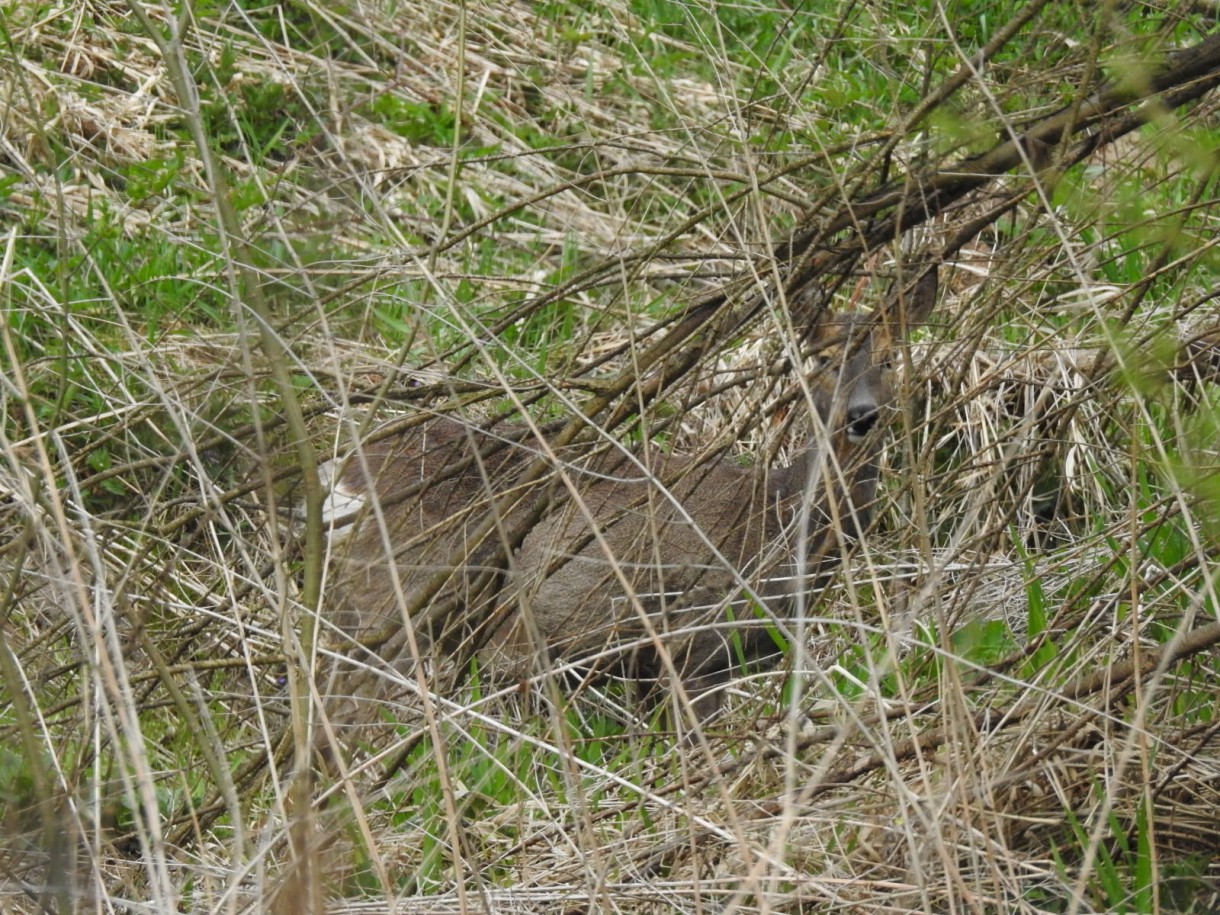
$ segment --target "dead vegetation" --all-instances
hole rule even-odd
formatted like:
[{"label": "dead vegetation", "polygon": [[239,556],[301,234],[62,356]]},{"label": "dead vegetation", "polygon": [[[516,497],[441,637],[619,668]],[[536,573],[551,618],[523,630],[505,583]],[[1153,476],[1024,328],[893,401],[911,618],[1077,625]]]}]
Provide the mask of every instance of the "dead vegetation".
[{"label": "dead vegetation", "polygon": [[[1215,14],[1188,3],[1107,11],[1070,3],[980,4],[959,20],[868,4],[811,10],[794,4],[507,3],[479,6],[410,1],[367,5],[196,5],[177,24],[166,8],[102,3],[7,5],[0,102],[0,211],[4,219],[0,461],[0,785],[5,911],[149,907],[161,911],[736,911],[1211,912],[1220,907],[1217,540],[1216,82]],[[890,279],[943,258],[940,305],[896,360],[900,404],[882,460],[885,506],[876,528],[808,614],[781,670],[744,672],[710,741],[683,751],[613,683],[541,682],[500,692],[434,689],[429,670],[393,674],[376,734],[327,734],[342,751],[322,765],[314,757],[328,661],[326,569],[317,518],[301,522],[308,460],[340,456],[383,419],[449,412],[478,420],[523,410],[578,440],[595,434],[784,461],[803,437],[796,365],[809,366],[803,331],[822,309],[880,308]]]}]

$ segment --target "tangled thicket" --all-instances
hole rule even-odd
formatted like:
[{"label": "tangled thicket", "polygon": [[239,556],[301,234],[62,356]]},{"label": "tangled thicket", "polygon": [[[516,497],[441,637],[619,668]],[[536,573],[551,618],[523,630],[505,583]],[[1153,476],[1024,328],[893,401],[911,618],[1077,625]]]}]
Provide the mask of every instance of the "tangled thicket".
[{"label": "tangled thicket", "polygon": [[[6,906],[51,911],[145,899],[160,910],[367,908],[369,897],[397,900],[397,911],[492,910],[1215,911],[1220,877],[1217,537],[1216,95],[1220,49],[1205,3],[1095,11],[1089,3],[966,4],[960,20],[860,3],[825,12],[792,5],[505,3],[476,8],[416,1],[340,7],[199,4],[182,20],[134,2],[6,7],[0,201],[5,223],[0,456],[0,725]],[[313,769],[320,675],[327,667],[325,558],[302,508],[311,460],[342,456],[377,421],[426,411],[498,416],[510,404],[577,436],[589,420],[622,439],[660,429],[665,448],[724,448],[781,461],[804,432],[792,412],[804,331],[822,310],[879,307],[892,281],[941,262],[940,305],[898,355],[899,407],[882,460],[885,503],[876,531],[822,596],[801,653],[805,690],[793,704],[792,667],[744,678],[715,742],[681,753],[643,723],[614,721],[615,696],[429,694],[425,675],[388,697],[379,740]]]}]

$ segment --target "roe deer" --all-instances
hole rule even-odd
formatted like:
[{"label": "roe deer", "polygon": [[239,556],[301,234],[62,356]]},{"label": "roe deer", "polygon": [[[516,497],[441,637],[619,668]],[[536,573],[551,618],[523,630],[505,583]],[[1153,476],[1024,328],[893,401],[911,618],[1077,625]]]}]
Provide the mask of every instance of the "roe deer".
[{"label": "roe deer", "polygon": [[[704,461],[656,452],[567,447],[556,450],[521,426],[486,430],[445,416],[363,447],[343,465],[330,465],[333,505],[359,509],[337,547],[339,606],[330,616],[337,627],[387,660],[412,660],[404,647],[409,626],[418,648],[447,657],[478,658],[483,673],[525,679],[560,661],[638,679],[680,681],[702,719],[719,707],[721,687],[741,657],[759,658],[776,650],[764,623],[784,626],[850,540],[867,526],[877,491],[879,435],[892,399],[885,363],[893,344],[885,321],[826,316],[814,336],[843,342],[842,355],[826,360],[812,383],[811,444],[786,468],[747,468],[723,459]],[[936,295],[936,272],[930,268],[915,286],[905,312],[908,325],[927,317]],[[541,459],[555,471],[546,480],[528,472]]]}]

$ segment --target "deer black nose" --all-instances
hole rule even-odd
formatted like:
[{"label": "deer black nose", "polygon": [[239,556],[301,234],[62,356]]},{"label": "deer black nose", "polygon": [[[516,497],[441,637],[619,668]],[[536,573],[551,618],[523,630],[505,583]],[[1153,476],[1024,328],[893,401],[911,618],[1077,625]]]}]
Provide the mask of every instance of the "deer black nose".
[{"label": "deer black nose", "polygon": [[862,440],[872,430],[877,423],[879,416],[879,412],[875,406],[856,406],[848,409],[846,419],[846,427],[849,438],[854,441]]}]

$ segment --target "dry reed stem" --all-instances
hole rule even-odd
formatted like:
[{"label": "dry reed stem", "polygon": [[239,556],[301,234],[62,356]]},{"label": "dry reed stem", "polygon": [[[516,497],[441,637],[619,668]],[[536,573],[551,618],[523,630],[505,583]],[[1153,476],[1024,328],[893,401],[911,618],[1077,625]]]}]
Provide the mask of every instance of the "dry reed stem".
[{"label": "dry reed stem", "polygon": [[[903,404],[885,455],[888,506],[877,532],[809,618],[804,735],[772,672],[741,681],[714,771],[627,735],[591,761],[534,719],[579,719],[583,752],[599,717],[632,716],[619,697],[585,689],[569,709],[542,697],[434,695],[442,732],[433,753],[467,750],[515,788],[511,804],[450,773],[458,817],[428,820],[420,812],[436,789],[415,681],[385,704],[399,731],[313,795],[318,817],[295,848],[341,911],[404,911],[666,910],[1025,911],[1107,905],[1081,889],[1147,820],[1154,874],[1202,860],[1198,912],[1216,889],[1218,728],[1197,698],[1215,690],[1216,535],[1215,416],[1214,183],[1183,137],[1214,122],[1216,101],[1206,95],[1186,107],[1117,114],[1104,134],[1051,150],[1060,163],[1083,162],[1084,190],[1054,208],[1027,193],[1029,173],[984,177],[920,230],[918,249],[936,250],[971,229],[946,273],[941,310],[900,359]],[[345,454],[365,419],[473,402],[474,415],[490,415],[511,391],[523,401],[603,403],[615,422],[667,426],[674,447],[785,455],[803,438],[786,369],[802,349],[776,289],[788,274],[786,225],[803,241],[824,236],[858,188],[882,203],[872,151],[890,144],[896,174],[921,173],[924,145],[902,128],[919,106],[862,120],[822,147],[814,139],[773,154],[749,142],[773,129],[818,139],[826,113],[791,104],[804,80],[833,80],[819,60],[794,57],[773,95],[750,96],[754,63],[658,33],[653,48],[702,54],[707,70],[636,69],[622,48],[644,30],[627,3],[606,4],[588,38],[555,28],[532,2],[467,8],[462,136],[480,150],[452,177],[453,151],[429,135],[404,136],[373,102],[442,118],[457,96],[456,5],[409,1],[332,10],[305,5],[341,39],[329,48],[305,43],[289,17],[260,32],[233,7],[210,7],[187,36],[201,81],[227,73],[212,128],[251,114],[247,93],[282,88],[283,131],[270,158],[236,134],[221,146],[235,183],[261,201],[242,210],[241,231],[270,255],[259,267],[306,399],[304,418],[319,452]],[[58,250],[101,277],[132,241],[207,248],[210,192],[199,161],[182,146],[176,99],[157,51],[108,4],[16,7],[6,14],[3,213],[23,229],[7,240],[0,502],[4,675],[4,772],[38,771],[27,810],[4,810],[5,908],[34,907],[49,866],[79,899],[118,907],[131,900],[211,911],[256,911],[273,895],[294,826],[279,749],[292,724],[282,691],[282,614],[299,603],[290,483],[295,472],[262,355],[176,301],[155,336],[130,297],[160,295],[159,277],[83,299],[25,251]],[[1024,85],[1046,85],[1046,108],[1101,58],[1080,51],[1057,74],[1009,69],[1005,85],[959,61],[961,110],[982,116],[992,91],[1016,134],[1049,112],[1004,108]],[[910,256],[895,246],[815,259],[807,275],[855,271],[833,298],[839,308],[880,302],[884,275]],[[544,373],[514,362],[498,345],[559,302],[573,325]],[[1106,207],[1164,246],[1145,276],[1114,279],[1127,235],[1091,232]],[[727,287],[734,292],[657,359],[673,369],[650,390],[634,378],[641,355]],[[979,665],[953,635],[999,620],[1016,638]],[[1133,183],[1149,201],[1182,184],[1182,198],[1151,215],[1119,204]],[[405,745],[421,746],[384,795],[365,791]],[[375,330],[386,316],[413,327],[415,346],[395,352]],[[168,187],[135,193],[142,164],[173,175]],[[105,212],[113,247],[77,247]],[[224,261],[190,276],[207,300]],[[997,172],[1031,150],[1014,143],[993,153]],[[651,395],[678,405],[676,418],[656,415]],[[78,399],[49,397],[69,375]],[[462,218],[445,229],[445,199]]]}]

